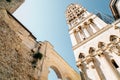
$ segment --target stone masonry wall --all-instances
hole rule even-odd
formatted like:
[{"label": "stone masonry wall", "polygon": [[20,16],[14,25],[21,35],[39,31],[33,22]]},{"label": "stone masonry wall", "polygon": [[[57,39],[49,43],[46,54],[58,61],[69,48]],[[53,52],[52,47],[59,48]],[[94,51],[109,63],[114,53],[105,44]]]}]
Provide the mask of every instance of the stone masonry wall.
[{"label": "stone masonry wall", "polygon": [[8,10],[8,11],[12,13],[25,1],[23,0],[0,0],[0,8],[4,8]]},{"label": "stone masonry wall", "polygon": [[[53,46],[48,42],[37,42],[36,39],[29,30],[28,30],[15,18],[9,12],[2,8],[1,10],[0,8],[0,80],[47,80],[48,78],[49,66],[50,68],[53,65],[57,67],[63,76],[63,80],[65,76],[65,78],[70,78],[70,80],[74,80],[71,78],[73,78],[76,80],[80,80],[79,76],[64,60],[58,55],[56,51],[54,51]],[[39,58],[41,57],[42,59]],[[41,54],[43,55],[40,55]]]},{"label": "stone masonry wall", "polygon": [[30,50],[26,47],[25,46],[25,45],[21,43],[21,38],[20,40],[19,36],[16,35],[14,31],[10,29],[8,25],[3,21],[0,21],[0,80],[33,80],[34,70],[32,67],[32,64],[31,63],[32,59],[31,54],[32,54],[31,50]]}]

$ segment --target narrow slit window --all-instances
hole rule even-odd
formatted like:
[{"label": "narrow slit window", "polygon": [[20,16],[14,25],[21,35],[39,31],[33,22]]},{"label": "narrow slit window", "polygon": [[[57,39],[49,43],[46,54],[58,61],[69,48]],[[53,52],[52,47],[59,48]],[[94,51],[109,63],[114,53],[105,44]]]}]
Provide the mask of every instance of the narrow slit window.
[{"label": "narrow slit window", "polygon": [[119,68],[118,64],[115,62],[116,61],[112,59],[111,61],[115,68]]}]

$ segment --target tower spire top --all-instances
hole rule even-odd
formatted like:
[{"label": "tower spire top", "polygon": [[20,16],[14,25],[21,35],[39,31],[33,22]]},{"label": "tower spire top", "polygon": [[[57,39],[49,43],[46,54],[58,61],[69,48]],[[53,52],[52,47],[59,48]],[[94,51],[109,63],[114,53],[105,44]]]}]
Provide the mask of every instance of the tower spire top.
[{"label": "tower spire top", "polygon": [[75,26],[76,24],[76,22],[81,22],[82,20],[85,16],[83,15],[88,15],[83,13],[86,13],[84,12],[89,13],[85,11],[87,10],[80,5],[75,3],[71,3],[67,8],[66,11],[65,15],[66,14],[67,25],[68,24],[71,26]]}]

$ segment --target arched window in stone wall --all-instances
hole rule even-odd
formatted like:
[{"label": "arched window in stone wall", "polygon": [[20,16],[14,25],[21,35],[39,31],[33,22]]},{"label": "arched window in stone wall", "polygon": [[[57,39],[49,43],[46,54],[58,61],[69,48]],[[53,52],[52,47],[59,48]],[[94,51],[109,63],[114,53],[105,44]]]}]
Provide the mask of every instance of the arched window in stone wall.
[{"label": "arched window in stone wall", "polygon": [[80,26],[78,27],[79,31],[79,32],[83,41],[84,39],[85,41],[86,37],[84,30],[82,26]]},{"label": "arched window in stone wall", "polygon": [[89,19],[88,21],[89,25],[91,25],[96,31],[96,32],[100,30],[100,28],[94,23],[93,19]]},{"label": "arched window in stone wall", "polygon": [[78,57],[79,59],[84,58],[85,58],[84,53],[80,53]]},{"label": "arched window in stone wall", "polygon": [[98,44],[98,48],[102,49],[105,48],[105,43],[103,42],[99,42]]},{"label": "arched window in stone wall", "polygon": [[77,42],[77,43],[81,42],[80,36],[77,30],[74,30],[74,35]]},{"label": "arched window in stone wall", "polygon": [[119,41],[119,40],[118,36],[114,35],[110,35],[110,42],[115,42],[115,43]]},{"label": "arched window in stone wall", "polygon": [[92,29],[88,23],[89,22],[84,22],[83,25],[84,27],[87,31],[89,35],[90,36],[94,34],[93,30]]},{"label": "arched window in stone wall", "polygon": [[95,52],[95,48],[94,47],[90,47],[89,50],[89,54],[94,54]]}]

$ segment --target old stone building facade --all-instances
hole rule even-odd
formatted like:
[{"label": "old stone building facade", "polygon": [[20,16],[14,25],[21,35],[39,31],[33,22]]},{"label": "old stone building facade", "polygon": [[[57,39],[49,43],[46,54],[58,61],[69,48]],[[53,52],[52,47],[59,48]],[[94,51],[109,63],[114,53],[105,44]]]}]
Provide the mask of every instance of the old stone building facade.
[{"label": "old stone building facade", "polygon": [[97,16],[93,14],[88,12],[85,8],[78,4],[70,4],[67,8],[66,13],[66,17],[67,23],[69,27],[69,32],[72,44],[72,49],[73,49],[77,67],[78,67],[81,73],[82,80],[120,80],[120,42],[120,19],[117,20],[111,24],[108,24],[106,23]]},{"label": "old stone building facade", "polygon": [[59,80],[80,80],[80,78],[79,74],[72,69],[64,60],[54,49],[54,47],[47,41],[41,42],[36,41],[36,39],[29,30],[16,19],[11,13],[12,13],[25,1],[23,0],[0,0],[0,80],[48,80],[49,68],[52,68],[56,73]]}]

